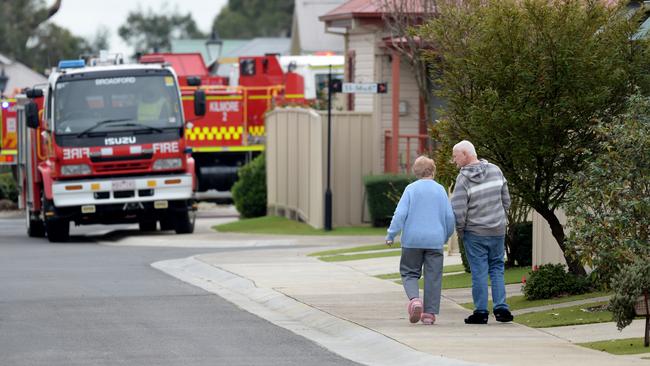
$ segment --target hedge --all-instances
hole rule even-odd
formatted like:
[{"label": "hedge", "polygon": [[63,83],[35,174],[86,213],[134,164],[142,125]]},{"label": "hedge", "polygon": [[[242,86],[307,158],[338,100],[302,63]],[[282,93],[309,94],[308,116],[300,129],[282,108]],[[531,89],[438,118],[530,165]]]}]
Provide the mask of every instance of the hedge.
[{"label": "hedge", "polygon": [[406,186],[417,179],[411,175],[373,175],[364,177],[364,184],[366,189],[368,206],[373,226],[378,227],[385,227],[389,225],[398,202]]}]

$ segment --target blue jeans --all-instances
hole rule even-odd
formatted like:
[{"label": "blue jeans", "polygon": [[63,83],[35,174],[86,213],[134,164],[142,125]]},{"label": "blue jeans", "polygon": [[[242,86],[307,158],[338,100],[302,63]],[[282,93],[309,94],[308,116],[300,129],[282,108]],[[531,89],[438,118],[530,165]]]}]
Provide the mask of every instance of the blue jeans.
[{"label": "blue jeans", "polygon": [[463,237],[463,243],[470,266],[472,278],[472,294],[475,310],[481,312],[487,312],[488,298],[488,289],[487,278],[489,273],[491,282],[493,305],[493,309],[503,309],[510,310],[505,301],[506,297],[504,278],[504,236],[479,236],[470,232],[465,231]]}]

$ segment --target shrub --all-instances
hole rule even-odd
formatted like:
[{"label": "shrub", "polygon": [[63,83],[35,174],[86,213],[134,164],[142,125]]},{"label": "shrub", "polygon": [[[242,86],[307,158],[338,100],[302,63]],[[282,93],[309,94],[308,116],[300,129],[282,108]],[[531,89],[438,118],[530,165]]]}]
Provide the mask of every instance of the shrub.
[{"label": "shrub", "polygon": [[17,202],[18,192],[14,179],[11,173],[4,173],[0,175],[0,199],[7,199],[13,202]]},{"label": "shrub", "polygon": [[564,264],[546,264],[538,267],[531,272],[522,290],[525,296],[528,300],[547,299],[560,296],[581,294],[589,291],[591,287],[591,283],[588,278],[579,276],[566,272]]},{"label": "shrub", "polygon": [[614,277],[611,285],[614,290],[614,294],[610,300],[609,309],[613,314],[613,318],[617,323],[618,330],[621,330],[631,323],[636,316],[635,307],[636,300],[645,292],[650,291],[650,258],[641,258],[636,259],[632,264],[625,265]]},{"label": "shrub", "polygon": [[238,173],[239,180],[232,186],[232,194],[234,203],[238,211],[243,218],[249,218],[262,216],[266,215],[267,209],[265,157],[264,152],[240,169]]},{"label": "shrub", "polygon": [[512,266],[516,265],[521,267],[530,266],[532,263],[532,222],[521,222],[509,226],[509,231],[510,231],[506,240],[506,244],[509,248],[509,253],[508,264]]},{"label": "shrub", "polygon": [[367,198],[368,206],[373,226],[378,227],[385,227],[389,225],[400,198],[406,186],[415,180],[415,176],[405,175],[376,175],[364,177],[364,182],[367,194]]}]

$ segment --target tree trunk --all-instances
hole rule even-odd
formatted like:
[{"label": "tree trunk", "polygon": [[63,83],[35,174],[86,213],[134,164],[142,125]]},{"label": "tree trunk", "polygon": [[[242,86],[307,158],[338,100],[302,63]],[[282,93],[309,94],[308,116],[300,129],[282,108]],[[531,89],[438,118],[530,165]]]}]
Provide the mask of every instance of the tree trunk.
[{"label": "tree trunk", "polygon": [[586,272],[580,262],[567,254],[567,249],[565,241],[565,235],[564,230],[559,220],[553,211],[548,209],[537,209],[538,213],[548,222],[553,236],[556,240],[566,260],[569,272],[578,275],[586,275]]},{"label": "tree trunk", "polygon": [[48,8],[46,20],[50,18],[57,13],[60,8],[61,4],[61,0],[56,0],[54,4],[49,8]]}]

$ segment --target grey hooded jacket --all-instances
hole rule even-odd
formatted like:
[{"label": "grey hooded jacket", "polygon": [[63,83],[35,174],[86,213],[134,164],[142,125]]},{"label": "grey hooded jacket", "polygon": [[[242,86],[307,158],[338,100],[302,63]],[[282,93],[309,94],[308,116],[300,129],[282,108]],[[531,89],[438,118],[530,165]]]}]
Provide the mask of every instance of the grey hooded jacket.
[{"label": "grey hooded jacket", "polygon": [[451,201],[456,221],[456,229],[461,239],[464,232],[467,231],[480,236],[498,236],[505,235],[507,222],[507,212],[510,206],[510,198],[506,181],[500,169],[495,165],[481,159],[478,164],[468,165],[462,168],[457,178]]}]

